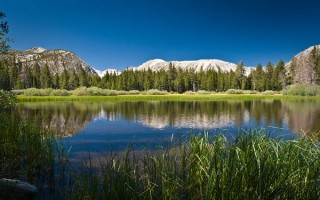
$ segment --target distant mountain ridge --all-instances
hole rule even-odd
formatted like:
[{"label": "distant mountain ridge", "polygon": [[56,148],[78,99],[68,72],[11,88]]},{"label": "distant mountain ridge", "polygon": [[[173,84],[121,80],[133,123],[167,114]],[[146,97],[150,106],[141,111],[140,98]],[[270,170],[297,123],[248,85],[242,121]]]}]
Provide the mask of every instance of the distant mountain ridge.
[{"label": "distant mountain ridge", "polygon": [[[132,67],[128,69],[139,70],[147,70],[149,69],[153,71],[160,71],[161,69],[165,70],[169,70],[169,66],[171,65],[176,68],[180,68],[186,70],[186,69],[190,70],[194,70],[196,72],[212,70],[218,71],[220,70],[224,72],[236,71],[237,64],[232,63],[216,59],[204,59],[192,61],[165,61],[161,59],[156,59],[145,62],[141,65],[137,67]],[[252,69],[255,69],[252,67],[245,67],[245,75],[249,75]]]},{"label": "distant mountain ridge", "polygon": [[28,49],[24,51],[20,51],[14,50],[10,51],[8,55],[4,55],[10,59],[14,59],[14,62],[22,65],[22,67],[26,66],[31,67],[37,64],[41,68],[47,65],[49,69],[52,74],[58,74],[62,73],[65,68],[68,72],[72,70],[79,71],[80,67],[89,75],[97,75],[96,71],[82,60],[79,56],[72,52],[67,50],[47,50],[41,47],[33,47],[35,48]]},{"label": "distant mountain ridge", "polygon": [[[14,60],[15,63],[19,63],[23,66],[29,66],[31,67],[37,63],[40,67],[47,65],[52,74],[61,74],[65,68],[68,72],[75,69],[76,73],[81,68],[89,75],[103,77],[106,73],[120,75],[121,71],[115,69],[97,70],[85,63],[81,58],[71,51],[59,49],[54,50],[50,50],[40,47],[36,47],[23,51],[11,50],[8,55],[1,55],[1,57],[8,57]],[[224,72],[236,71],[237,64],[216,59],[204,59],[192,61],[167,61],[160,59],[153,59],[135,67],[130,67],[125,70],[151,70],[153,71],[168,70],[170,66],[183,69],[194,70],[195,72],[213,70],[217,71],[220,70]],[[308,48],[293,57],[285,66],[288,76],[292,76],[294,83],[309,83],[313,84],[317,78],[317,62],[309,59],[311,59],[311,53],[315,53],[317,58],[320,57],[320,45],[316,45]],[[245,67],[245,75],[248,76],[255,67]]]}]

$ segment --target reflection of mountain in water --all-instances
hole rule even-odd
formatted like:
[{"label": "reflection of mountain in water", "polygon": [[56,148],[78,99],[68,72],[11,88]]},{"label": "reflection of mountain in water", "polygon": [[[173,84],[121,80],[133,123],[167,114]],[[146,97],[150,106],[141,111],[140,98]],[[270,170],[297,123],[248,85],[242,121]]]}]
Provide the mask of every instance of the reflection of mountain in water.
[{"label": "reflection of mountain in water", "polygon": [[89,122],[93,120],[95,116],[95,112],[97,112],[100,110],[92,107],[89,108],[89,104],[84,104],[76,102],[74,103],[53,103],[24,103],[18,105],[15,112],[22,116],[25,119],[35,122],[43,127],[48,128],[58,137],[68,137],[73,135],[81,131]]},{"label": "reflection of mountain in water", "polygon": [[153,128],[162,129],[166,127],[183,128],[204,129],[227,128],[234,126],[241,128],[246,125],[249,121],[259,128],[262,124],[265,126],[271,126],[282,127],[287,125],[293,133],[302,130],[320,130],[320,101],[300,101],[278,100],[258,100],[256,101],[227,101],[205,102],[163,102],[159,101],[137,102],[81,102],[37,103],[24,103],[17,106],[16,112],[24,118],[37,122],[44,127],[50,128],[57,136],[62,137],[72,136],[82,130],[90,121],[98,119],[105,119],[109,121],[116,121],[120,119],[137,123]]}]

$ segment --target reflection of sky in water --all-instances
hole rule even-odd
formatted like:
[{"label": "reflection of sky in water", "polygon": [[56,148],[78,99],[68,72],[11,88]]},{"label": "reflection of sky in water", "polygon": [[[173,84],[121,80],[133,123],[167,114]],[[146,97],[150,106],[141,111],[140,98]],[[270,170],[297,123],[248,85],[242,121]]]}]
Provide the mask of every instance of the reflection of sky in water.
[{"label": "reflection of sky in water", "polygon": [[[76,157],[88,152],[93,153],[100,153],[102,154],[106,152],[124,150],[133,145],[135,150],[136,149],[140,150],[146,148],[156,149],[160,145],[166,146],[171,139],[172,135],[176,138],[187,137],[191,131],[196,134],[202,133],[207,130],[212,135],[222,133],[229,139],[234,138],[241,130],[260,130],[261,128],[265,128],[268,134],[276,136],[285,136],[285,138],[291,138],[292,136],[290,131],[286,125],[281,128],[276,127],[274,122],[267,126],[266,122],[263,119],[259,121],[259,126],[257,126],[257,122],[253,119],[249,119],[239,127],[234,123],[230,122],[224,127],[205,129],[178,126],[178,127],[167,126],[160,128],[154,128],[141,122],[141,120],[131,121],[126,120],[120,117],[120,118],[109,120],[101,116],[91,121],[82,131],[72,137],[69,137],[62,139],[68,148],[72,148],[70,157]],[[213,125],[214,128],[217,125]]]}]

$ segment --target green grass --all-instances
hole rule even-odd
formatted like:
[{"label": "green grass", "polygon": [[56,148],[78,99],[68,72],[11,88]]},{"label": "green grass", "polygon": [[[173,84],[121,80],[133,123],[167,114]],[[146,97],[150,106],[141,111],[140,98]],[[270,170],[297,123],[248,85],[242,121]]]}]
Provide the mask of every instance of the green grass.
[{"label": "green grass", "polygon": [[5,178],[18,179],[29,182],[33,184],[41,180],[38,178],[43,177],[52,178],[49,172],[53,170],[54,160],[54,145],[53,140],[50,139],[51,135],[48,131],[41,129],[38,125],[13,117],[5,117],[3,113],[0,117],[1,122],[0,127],[1,132],[0,137],[0,178]]},{"label": "green grass", "polygon": [[90,159],[85,164],[83,170],[74,174],[73,186],[68,188],[64,194],[66,199],[318,199],[320,195],[320,148],[319,143],[309,138],[304,138],[286,141],[281,139],[272,138],[256,132],[252,132],[239,136],[233,142],[229,141],[222,135],[211,137],[206,134],[198,136],[193,136],[188,140],[155,153],[146,151],[139,155],[129,150],[118,158],[108,157],[101,165],[101,172],[99,176],[93,173]]},{"label": "green grass", "polygon": [[210,94],[206,95],[202,94],[198,95],[198,94],[193,95],[183,94],[169,94],[167,95],[130,95],[108,96],[30,96],[18,95],[17,98],[19,102],[29,102],[52,101],[148,101],[152,100],[167,101],[206,101],[229,100],[250,100],[271,99],[320,99],[320,96],[308,97],[296,96],[274,95],[249,94]]}]

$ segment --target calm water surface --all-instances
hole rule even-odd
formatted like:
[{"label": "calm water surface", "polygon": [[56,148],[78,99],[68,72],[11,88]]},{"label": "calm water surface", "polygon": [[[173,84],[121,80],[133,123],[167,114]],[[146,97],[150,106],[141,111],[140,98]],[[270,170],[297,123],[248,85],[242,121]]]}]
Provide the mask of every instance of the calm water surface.
[{"label": "calm water surface", "polygon": [[130,144],[134,144],[137,149],[145,147],[154,148],[160,144],[165,144],[170,141],[172,135],[179,137],[187,134],[192,130],[195,134],[206,130],[213,134],[224,132],[228,138],[235,135],[242,129],[250,129],[265,128],[271,134],[283,135],[284,134],[288,137],[293,137],[297,136],[303,132],[307,132],[320,130],[320,100],[269,100],[240,101],[186,102],[149,101],[145,102],[56,102],[34,103],[20,103],[13,114],[33,121],[44,127],[51,129],[71,150],[70,156],[73,158],[80,156],[85,152],[90,152],[93,154],[99,154],[107,152],[111,150],[116,151],[120,151],[126,149]]}]

